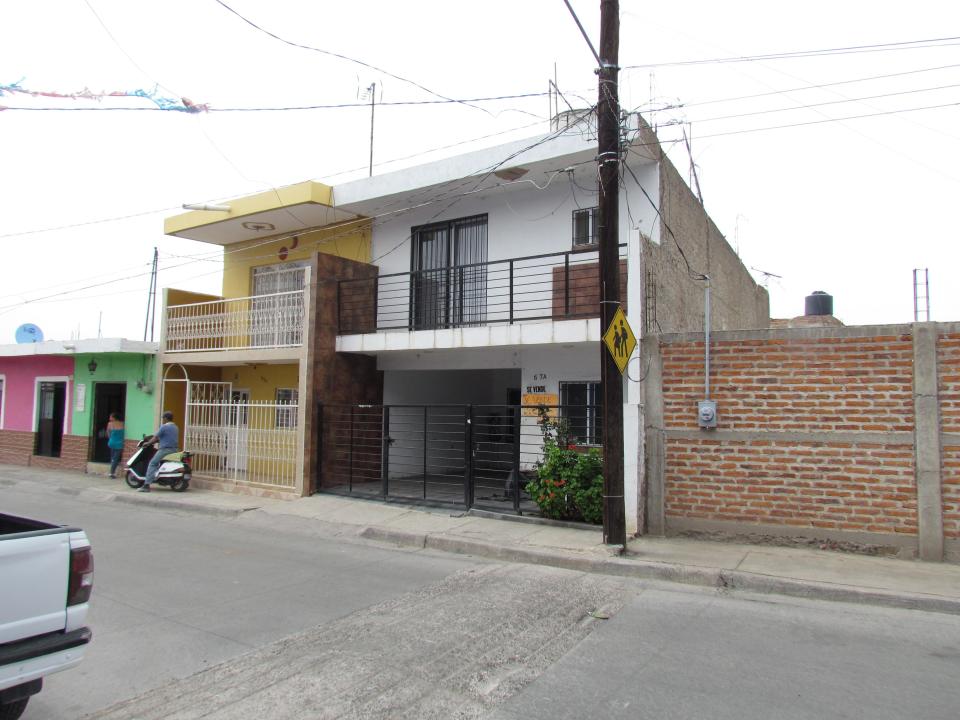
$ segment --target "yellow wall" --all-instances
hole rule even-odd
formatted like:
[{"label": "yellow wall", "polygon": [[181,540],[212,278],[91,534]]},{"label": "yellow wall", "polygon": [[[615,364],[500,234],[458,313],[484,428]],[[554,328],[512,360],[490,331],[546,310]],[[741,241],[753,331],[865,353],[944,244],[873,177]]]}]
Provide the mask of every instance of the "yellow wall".
[{"label": "yellow wall", "polygon": [[227,246],[224,250],[224,268],[223,295],[228,298],[245,297],[251,294],[252,267],[307,260],[317,251],[368,263],[370,259],[370,220],[361,220],[346,223],[310,232],[294,237],[270,241],[252,240]]},{"label": "yellow wall", "polygon": [[288,388],[297,389],[299,385],[298,365],[272,365],[263,364],[250,367],[246,365],[221,368],[220,382],[231,382],[234,389],[246,389],[250,391],[250,400],[275,402],[277,388]]},{"label": "yellow wall", "polygon": [[222,298],[216,296],[171,288],[165,288],[167,302],[167,306],[172,306],[190,304],[218,300]]}]

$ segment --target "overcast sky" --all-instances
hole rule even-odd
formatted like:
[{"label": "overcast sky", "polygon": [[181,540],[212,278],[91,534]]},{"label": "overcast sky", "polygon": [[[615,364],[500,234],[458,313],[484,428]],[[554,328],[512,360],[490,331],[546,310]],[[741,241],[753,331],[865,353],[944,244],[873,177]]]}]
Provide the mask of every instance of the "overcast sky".
[{"label": "overcast sky", "polygon": [[[360,91],[375,81],[382,103],[542,93],[552,77],[575,108],[596,102],[593,58],[562,0],[386,1],[224,0],[228,6],[263,29],[252,27],[216,0],[35,0],[3,3],[0,85],[56,95],[144,91],[157,97],[57,98],[2,91],[0,109],[0,343],[13,342],[15,328],[26,321],[40,325],[47,338],[143,336],[152,248],[160,249],[159,286],[218,292],[220,248],[164,237],[161,222],[185,202],[208,202],[314,178],[334,183],[367,175],[370,112],[366,107],[271,111],[264,108],[357,103]],[[960,178],[960,4],[942,0],[779,3],[702,0],[674,3],[621,0],[621,98],[624,109],[639,109],[654,126],[684,178],[690,175],[682,128],[688,132],[706,209],[759,281],[769,286],[773,317],[801,315],[805,296],[815,289],[833,293],[836,316],[849,325],[913,321],[913,268],[929,268],[931,320],[960,320],[960,285],[954,277],[960,256],[955,215]],[[548,131],[548,100],[541,95],[489,103],[380,106],[376,109],[375,173]],[[599,1],[573,0],[572,5],[597,46]],[[146,110],[183,98],[212,112]],[[379,69],[286,44],[261,30],[296,43],[347,56]]]}]

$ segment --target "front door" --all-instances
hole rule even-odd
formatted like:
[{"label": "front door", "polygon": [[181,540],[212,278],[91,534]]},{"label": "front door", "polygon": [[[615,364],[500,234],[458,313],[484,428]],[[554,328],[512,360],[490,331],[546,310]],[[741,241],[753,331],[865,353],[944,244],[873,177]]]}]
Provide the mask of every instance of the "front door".
[{"label": "front door", "polygon": [[107,443],[109,438],[106,428],[111,413],[116,413],[119,417],[124,419],[126,383],[94,383],[94,399],[92,435],[94,439],[90,461],[105,463],[110,461],[110,451]]},{"label": "front door", "polygon": [[35,454],[40,456],[55,457],[60,457],[61,451],[66,402],[66,382],[41,382],[39,388],[39,408],[37,423],[35,447]]}]

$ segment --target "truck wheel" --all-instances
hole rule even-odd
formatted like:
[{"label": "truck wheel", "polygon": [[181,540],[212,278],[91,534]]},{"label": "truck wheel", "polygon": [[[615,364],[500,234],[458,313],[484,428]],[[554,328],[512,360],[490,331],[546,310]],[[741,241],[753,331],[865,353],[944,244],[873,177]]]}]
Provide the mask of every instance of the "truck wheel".
[{"label": "truck wheel", "polygon": [[29,697],[7,703],[0,704],[0,720],[16,720],[21,717],[28,703]]},{"label": "truck wheel", "polygon": [[[131,470],[128,470],[125,477],[126,482],[130,488],[140,488],[144,483],[144,481],[137,478]],[[1,716],[0,720],[3,720]]]}]

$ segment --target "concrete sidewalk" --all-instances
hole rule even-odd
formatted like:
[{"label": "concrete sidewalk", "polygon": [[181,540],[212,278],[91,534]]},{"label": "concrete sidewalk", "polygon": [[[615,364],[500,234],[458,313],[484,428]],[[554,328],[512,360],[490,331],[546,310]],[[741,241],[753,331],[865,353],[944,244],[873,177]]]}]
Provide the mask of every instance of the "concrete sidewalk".
[{"label": "concrete sidewalk", "polygon": [[179,494],[160,487],[150,494],[136,493],[121,481],[95,475],[0,465],[0,491],[5,485],[32,492],[60,492],[99,501],[136,503],[169,510],[206,513],[227,518],[252,513],[269,520],[269,516],[296,516],[320,534],[352,541],[368,541],[480,556],[503,561],[532,563],[584,571],[676,582],[734,590],[863,603],[960,614],[960,566],[829,551],[668,538],[643,537],[629,540],[626,554],[618,556],[602,543],[601,529],[526,518],[421,508],[323,494],[296,500],[273,500],[195,488]]}]

